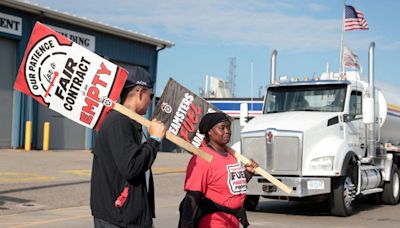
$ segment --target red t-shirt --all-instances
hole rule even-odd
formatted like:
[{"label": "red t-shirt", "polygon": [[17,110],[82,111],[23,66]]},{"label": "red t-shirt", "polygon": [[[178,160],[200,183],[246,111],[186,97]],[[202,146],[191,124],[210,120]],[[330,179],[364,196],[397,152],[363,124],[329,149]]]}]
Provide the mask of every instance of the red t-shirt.
[{"label": "red t-shirt", "polygon": [[[202,192],[204,196],[216,203],[233,209],[239,208],[243,206],[247,189],[247,182],[245,177],[244,170],[240,165],[236,158],[230,154],[229,152],[227,158],[208,147],[201,147],[202,150],[214,156],[213,157],[212,161],[208,162],[200,157],[196,156],[192,157],[187,167],[185,185],[185,191],[197,191]],[[211,227],[209,223],[214,221],[221,225],[221,227],[239,227],[238,220],[235,216],[220,212],[209,214],[202,219],[198,227],[205,227],[201,225],[207,220],[207,227]],[[211,226],[214,227],[218,227],[217,224]],[[221,222],[226,222],[225,224],[221,224]]]}]

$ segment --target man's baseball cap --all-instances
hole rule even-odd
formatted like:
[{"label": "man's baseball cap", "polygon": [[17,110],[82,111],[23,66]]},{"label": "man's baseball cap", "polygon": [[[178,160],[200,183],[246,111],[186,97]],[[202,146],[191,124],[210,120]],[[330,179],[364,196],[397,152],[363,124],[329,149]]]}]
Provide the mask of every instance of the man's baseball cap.
[{"label": "man's baseball cap", "polygon": [[129,73],[123,88],[125,90],[129,88],[131,88],[138,85],[149,88],[153,88],[153,81],[151,78],[151,76],[148,71],[141,67],[135,66],[129,68]]}]

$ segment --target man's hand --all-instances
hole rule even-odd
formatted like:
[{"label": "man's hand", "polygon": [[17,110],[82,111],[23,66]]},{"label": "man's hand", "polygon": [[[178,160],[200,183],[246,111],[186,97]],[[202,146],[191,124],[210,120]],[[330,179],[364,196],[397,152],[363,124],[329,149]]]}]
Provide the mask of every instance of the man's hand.
[{"label": "man's hand", "polygon": [[160,140],[164,138],[166,132],[166,128],[164,124],[160,121],[156,120],[158,119],[153,119],[150,123],[148,130],[150,136],[154,136],[160,139]]}]

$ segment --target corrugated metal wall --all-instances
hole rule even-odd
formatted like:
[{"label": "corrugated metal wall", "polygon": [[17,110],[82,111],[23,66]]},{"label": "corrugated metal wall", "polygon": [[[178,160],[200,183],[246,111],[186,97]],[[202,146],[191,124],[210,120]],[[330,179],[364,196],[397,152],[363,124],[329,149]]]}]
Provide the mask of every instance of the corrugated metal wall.
[{"label": "corrugated metal wall", "polygon": [[0,103],[1,106],[0,111],[0,119],[1,123],[0,132],[0,148],[5,148],[11,146],[12,126],[12,118],[13,96],[13,78],[15,74],[16,60],[16,46],[15,41],[7,39],[0,38],[0,45],[1,49],[0,54]]}]

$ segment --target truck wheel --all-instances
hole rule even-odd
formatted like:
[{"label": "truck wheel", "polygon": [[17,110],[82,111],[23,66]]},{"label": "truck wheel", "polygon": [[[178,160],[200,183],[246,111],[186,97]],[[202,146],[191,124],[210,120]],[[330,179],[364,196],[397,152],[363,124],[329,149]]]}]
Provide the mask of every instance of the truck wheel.
[{"label": "truck wheel", "polygon": [[354,202],[356,194],[356,187],[354,183],[351,178],[352,177],[351,173],[351,169],[348,169],[347,174],[343,177],[336,178],[332,180],[332,192],[330,198],[330,210],[332,215],[339,216],[343,217],[352,215],[354,212]]},{"label": "truck wheel", "polygon": [[396,164],[393,164],[392,166],[390,182],[385,182],[384,186],[384,190],[382,194],[382,200],[384,204],[395,205],[399,202],[400,181],[399,177],[399,172],[398,168]]},{"label": "truck wheel", "polygon": [[259,201],[260,196],[258,195],[247,195],[245,199],[244,205],[245,209],[249,211],[253,211],[255,210],[257,205]]}]

